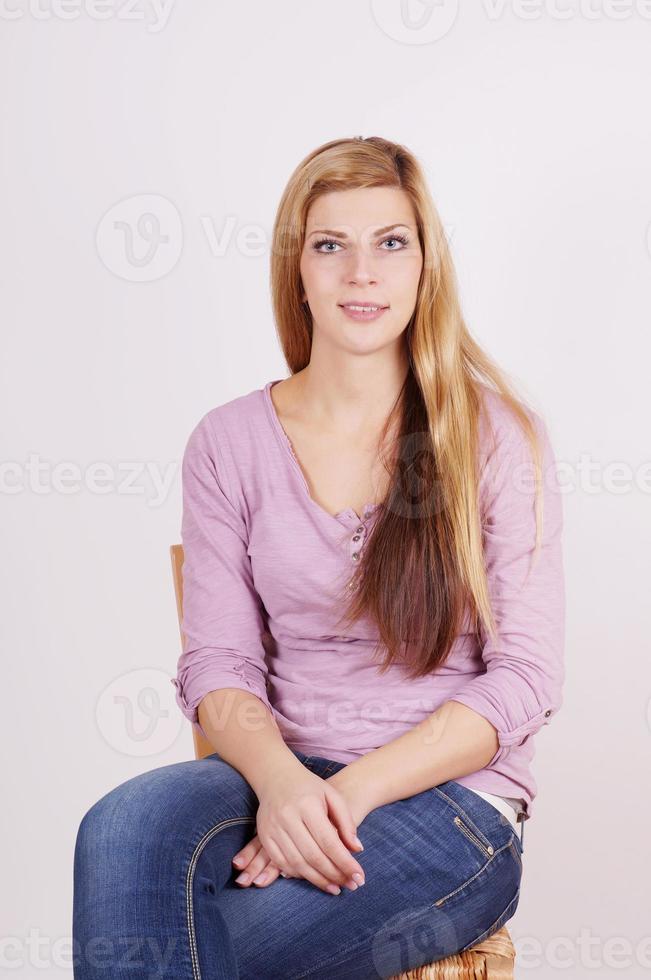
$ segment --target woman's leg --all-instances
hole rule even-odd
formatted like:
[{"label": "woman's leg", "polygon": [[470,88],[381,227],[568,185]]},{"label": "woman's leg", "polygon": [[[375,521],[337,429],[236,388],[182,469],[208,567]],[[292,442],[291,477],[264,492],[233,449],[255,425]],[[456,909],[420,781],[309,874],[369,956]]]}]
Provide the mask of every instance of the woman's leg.
[{"label": "woman's leg", "polygon": [[[221,893],[215,895],[212,916],[227,925],[241,980],[301,980],[306,977],[331,980],[385,978],[468,948],[497,930],[512,917],[518,905],[522,867],[519,837],[510,822],[486,800],[452,780],[412,797],[380,807],[370,813],[357,829],[365,850],[354,855],[365,870],[366,884],[352,892],[344,887],[338,896],[329,895],[302,879],[276,879],[268,888],[242,887],[227,879]],[[324,778],[344,765],[321,758],[303,756],[302,762]],[[210,918],[203,922],[202,936],[210,933]],[[208,968],[203,980],[214,977]]]},{"label": "woman's leg", "polygon": [[[516,912],[522,866],[517,835],[505,817],[483,799],[453,781],[372,811],[358,828],[366,850],[355,855],[366,871],[366,885],[331,896],[304,880],[279,878],[266,888],[237,886],[232,858],[254,834],[258,799],[240,773],[215,754],[205,759],[163,767],[130,779],[107,794],[86,813],[78,831],[74,867],[73,946],[75,980],[237,980],[386,977],[472,945],[483,935],[495,931]],[[325,777],[344,765],[294,752],[313,771]]]},{"label": "woman's leg", "polygon": [[74,859],[73,952],[74,980],[195,980],[200,976],[214,980],[233,980],[238,977],[235,954],[218,907],[218,896],[235,871],[230,859],[254,836],[258,799],[242,775],[217,755],[204,759],[165,766],[134,777],[110,791],[85,814],[78,830]]}]

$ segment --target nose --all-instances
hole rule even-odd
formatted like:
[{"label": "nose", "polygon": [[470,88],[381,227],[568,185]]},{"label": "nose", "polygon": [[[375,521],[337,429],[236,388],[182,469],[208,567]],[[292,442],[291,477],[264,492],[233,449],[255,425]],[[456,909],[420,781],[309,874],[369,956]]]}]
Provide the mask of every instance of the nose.
[{"label": "nose", "polygon": [[379,277],[377,271],[375,270],[372,258],[360,250],[351,255],[349,266],[346,271],[346,280],[348,284],[362,284],[366,285],[372,283],[377,284]]}]

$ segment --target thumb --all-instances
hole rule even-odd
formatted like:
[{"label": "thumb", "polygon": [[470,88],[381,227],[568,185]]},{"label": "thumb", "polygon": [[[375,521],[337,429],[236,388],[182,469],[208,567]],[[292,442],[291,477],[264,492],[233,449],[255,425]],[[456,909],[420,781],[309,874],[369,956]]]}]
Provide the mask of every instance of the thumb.
[{"label": "thumb", "polygon": [[345,799],[334,787],[326,783],[325,788],[326,797],[328,805],[329,815],[336,827],[342,840],[350,850],[363,851],[363,846],[357,835],[357,828]]}]

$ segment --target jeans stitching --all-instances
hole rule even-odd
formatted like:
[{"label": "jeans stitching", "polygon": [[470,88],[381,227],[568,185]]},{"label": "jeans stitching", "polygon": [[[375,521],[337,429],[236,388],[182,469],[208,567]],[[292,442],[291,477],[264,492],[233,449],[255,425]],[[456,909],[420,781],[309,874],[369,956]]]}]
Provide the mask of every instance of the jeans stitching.
[{"label": "jeans stitching", "polygon": [[225,827],[243,823],[255,823],[255,816],[232,817],[222,821],[209,830],[198,844],[193,853],[190,861],[186,878],[186,910],[187,924],[194,980],[201,980],[201,974],[199,966],[194,919],[194,914],[192,894],[192,887],[196,865],[201,853],[209,841]]},{"label": "jeans stitching", "polygon": [[436,901],[431,907],[439,908],[460,891],[467,887],[473,880],[483,873],[486,869],[497,857],[500,854],[510,846],[508,842],[497,850],[496,849],[490,859],[485,862],[485,864],[466,881],[451,892]]},{"label": "jeans stitching", "polygon": [[457,817],[454,822],[458,828],[464,835],[480,852],[486,859],[490,858],[493,849],[492,845],[489,845],[490,850],[486,847],[478,837],[467,827],[462,819]]},{"label": "jeans stitching", "polygon": [[[312,970],[319,970],[326,966],[332,965],[337,958],[345,957],[363,947],[369,941],[367,936],[360,940],[356,940],[347,947],[340,949],[334,954],[312,966],[308,971],[288,977],[287,980],[303,980],[311,974]],[[495,858],[509,846],[508,842],[493,854],[489,861],[466,881],[443,898],[434,903],[430,903],[418,909],[413,910],[410,914],[416,916],[436,908],[460,891],[481,875]],[[343,962],[340,958],[337,962]]]},{"label": "jeans stitching", "polygon": [[486,836],[477,826],[467,813],[458,803],[437,787],[433,789],[448,802],[467,823],[469,827],[484,843],[487,848],[495,846]]},{"label": "jeans stitching", "polygon": [[463,947],[459,952],[463,952],[469,950],[492,935],[500,929],[511,917],[511,908],[519,899],[520,889],[518,885],[516,892],[506,907],[491,926],[470,943]]}]

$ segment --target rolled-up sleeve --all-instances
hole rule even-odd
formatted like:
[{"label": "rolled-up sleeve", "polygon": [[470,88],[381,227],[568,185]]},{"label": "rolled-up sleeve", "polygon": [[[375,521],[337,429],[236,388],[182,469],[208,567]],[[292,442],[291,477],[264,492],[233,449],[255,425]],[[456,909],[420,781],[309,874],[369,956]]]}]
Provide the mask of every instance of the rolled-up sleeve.
[{"label": "rolled-up sleeve", "polygon": [[549,723],[561,705],[564,678],[565,596],[562,539],[563,518],[562,495],[554,454],[545,422],[529,409],[541,445],[543,506],[541,546],[532,564],[536,531],[534,469],[528,439],[516,420],[503,422],[496,432],[495,446],[480,476],[480,498],[482,505],[484,552],[490,594],[498,635],[494,641],[482,630],[482,656],[486,668],[450,698],[470,707],[488,720],[497,730],[499,746],[488,767]]},{"label": "rolled-up sleeve", "polygon": [[262,638],[265,628],[262,612],[263,604],[254,587],[250,559],[247,552],[248,540],[246,525],[238,505],[233,501],[215,431],[208,415],[202,418],[189,437],[182,461],[182,486],[183,508],[181,533],[184,555],[182,570],[183,587],[182,654],[178,660],[176,677],[170,679],[176,690],[176,701],[183,714],[205,736],[198,719],[198,705],[209,692],[225,688],[235,688],[254,693],[274,715],[266,690],[267,669]]}]

